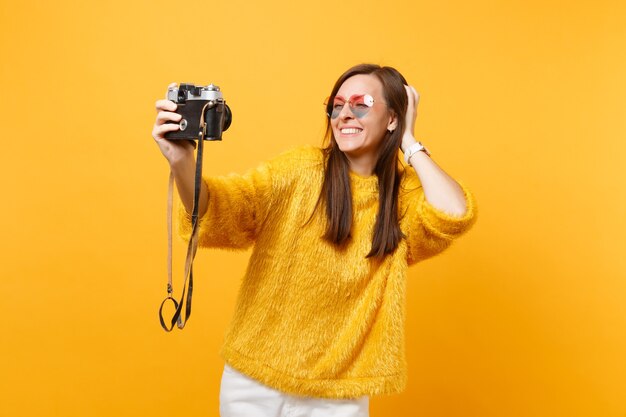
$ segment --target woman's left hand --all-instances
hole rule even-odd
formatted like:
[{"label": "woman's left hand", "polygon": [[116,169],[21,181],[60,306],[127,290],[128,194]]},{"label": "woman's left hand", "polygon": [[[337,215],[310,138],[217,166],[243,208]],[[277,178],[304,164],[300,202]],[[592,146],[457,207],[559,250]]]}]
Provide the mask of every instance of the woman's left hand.
[{"label": "woman's left hand", "polygon": [[405,89],[407,93],[408,99],[408,104],[407,111],[405,117],[405,128],[403,135],[401,147],[403,152],[407,147],[416,142],[414,137],[414,133],[415,123],[417,115],[417,107],[419,103],[419,94],[414,87],[405,85]]}]

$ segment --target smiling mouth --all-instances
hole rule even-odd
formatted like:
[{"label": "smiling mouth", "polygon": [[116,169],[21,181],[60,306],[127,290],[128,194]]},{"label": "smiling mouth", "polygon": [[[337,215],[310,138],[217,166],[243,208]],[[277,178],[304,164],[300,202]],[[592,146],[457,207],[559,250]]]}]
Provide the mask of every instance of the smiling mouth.
[{"label": "smiling mouth", "polygon": [[361,133],[363,129],[355,128],[342,128],[340,131],[342,135],[352,135]]}]

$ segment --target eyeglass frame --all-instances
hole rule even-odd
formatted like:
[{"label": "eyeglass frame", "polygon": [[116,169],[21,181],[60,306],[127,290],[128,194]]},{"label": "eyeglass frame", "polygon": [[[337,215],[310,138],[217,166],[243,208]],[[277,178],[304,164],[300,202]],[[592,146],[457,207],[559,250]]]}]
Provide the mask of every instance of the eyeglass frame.
[{"label": "eyeglass frame", "polygon": [[[353,99],[355,96],[364,99],[365,104],[368,108],[367,112],[372,108],[377,101],[369,94],[352,94],[347,100],[342,96],[338,95],[332,96],[327,97],[323,104],[326,106],[326,115],[332,119],[339,117],[339,114],[333,118],[332,115],[332,111],[328,112],[328,107],[331,103],[330,102],[331,97],[334,101],[338,97],[345,101],[344,102],[342,107],[341,112],[347,103],[351,112],[355,117],[359,119],[366,116],[367,113],[362,115],[360,116],[356,114],[352,105]],[[366,104],[370,101],[370,105]],[[334,108],[334,103],[331,108]]]}]

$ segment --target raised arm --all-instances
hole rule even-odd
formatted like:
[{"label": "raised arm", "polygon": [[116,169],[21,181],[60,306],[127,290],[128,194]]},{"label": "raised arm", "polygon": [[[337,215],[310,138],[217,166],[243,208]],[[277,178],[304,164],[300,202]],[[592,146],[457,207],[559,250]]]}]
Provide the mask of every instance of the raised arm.
[{"label": "raised arm", "polygon": [[[411,264],[435,255],[443,251],[458,237],[470,228],[476,220],[476,202],[468,188],[456,181],[434,162],[423,150],[411,155],[409,162],[411,166],[406,169],[414,169],[421,185],[416,192],[411,192],[408,196],[410,209],[409,213],[408,244],[408,262]],[[413,135],[419,96],[413,87],[405,86],[408,97],[408,105],[401,148],[404,153],[410,145],[417,143]]]},{"label": "raised arm", "polygon": [[[429,203],[436,208],[452,215],[462,216],[466,210],[466,203],[463,190],[459,184],[440,167],[425,152],[421,151],[412,155],[409,161],[410,165],[415,169],[422,185],[425,196]],[[412,86],[405,86],[408,98],[408,105],[405,124],[405,129],[402,140],[401,148],[404,154],[408,147],[416,143],[413,133],[417,114],[417,108],[419,101],[419,95]]]}]

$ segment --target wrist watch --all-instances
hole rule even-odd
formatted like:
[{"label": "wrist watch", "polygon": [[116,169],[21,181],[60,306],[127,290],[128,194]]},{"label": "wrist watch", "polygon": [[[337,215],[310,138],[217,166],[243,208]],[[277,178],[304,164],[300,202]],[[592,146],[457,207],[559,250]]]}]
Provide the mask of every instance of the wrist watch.
[{"label": "wrist watch", "polygon": [[404,154],[406,163],[410,166],[410,157],[416,153],[420,151],[424,151],[430,158],[431,153],[428,150],[422,143],[418,141],[407,148]]}]

